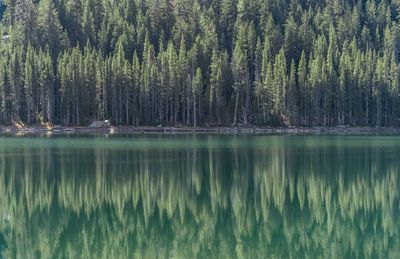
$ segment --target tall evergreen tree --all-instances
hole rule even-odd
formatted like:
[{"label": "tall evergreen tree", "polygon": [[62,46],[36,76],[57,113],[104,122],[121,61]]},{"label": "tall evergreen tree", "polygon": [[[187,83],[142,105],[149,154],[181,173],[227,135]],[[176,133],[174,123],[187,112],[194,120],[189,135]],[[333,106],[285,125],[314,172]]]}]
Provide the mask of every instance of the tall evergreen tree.
[{"label": "tall evergreen tree", "polygon": [[223,0],[219,1],[157,0],[146,1],[66,0],[56,1],[4,0],[5,11],[0,22],[0,104],[0,123],[25,122],[49,122],[70,125],[85,125],[95,119],[108,119],[119,125],[194,124],[194,116],[197,125],[216,124],[244,124],[321,126],[349,125],[372,126],[400,126],[400,120],[398,88],[400,32],[398,22],[399,10],[397,1],[315,1]]},{"label": "tall evergreen tree", "polygon": [[245,26],[239,26],[238,31],[238,35],[236,40],[236,44],[233,56],[232,65],[232,69],[235,82],[234,83],[234,90],[235,94],[233,124],[238,124],[239,114],[243,115],[242,116],[243,123],[247,123],[248,110],[249,92],[249,82],[248,59],[247,42],[246,37]]},{"label": "tall evergreen tree", "polygon": [[198,118],[197,114],[200,112],[198,108],[196,107],[200,107],[200,102],[199,98],[201,91],[202,86],[203,88],[202,72],[200,68],[198,68],[197,67],[195,76],[193,80],[192,94],[193,96],[193,126],[196,127],[197,125],[197,118]]}]

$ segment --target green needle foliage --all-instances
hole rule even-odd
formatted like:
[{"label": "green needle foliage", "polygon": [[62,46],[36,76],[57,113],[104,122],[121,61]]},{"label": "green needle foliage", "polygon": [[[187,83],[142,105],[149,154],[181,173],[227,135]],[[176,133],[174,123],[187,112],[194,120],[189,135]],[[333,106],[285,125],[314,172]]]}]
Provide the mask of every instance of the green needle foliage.
[{"label": "green needle foliage", "polygon": [[109,119],[116,125],[184,125],[188,126],[254,124],[260,125],[329,126],[343,125],[362,126],[398,126],[400,121],[399,70],[400,53],[399,0],[330,0],[314,1],[292,0],[211,0],[207,1],[169,0],[67,0],[63,1],[43,0],[5,0],[0,10],[0,123],[7,124],[17,121],[28,123],[48,122],[69,125],[86,125],[94,120]]}]

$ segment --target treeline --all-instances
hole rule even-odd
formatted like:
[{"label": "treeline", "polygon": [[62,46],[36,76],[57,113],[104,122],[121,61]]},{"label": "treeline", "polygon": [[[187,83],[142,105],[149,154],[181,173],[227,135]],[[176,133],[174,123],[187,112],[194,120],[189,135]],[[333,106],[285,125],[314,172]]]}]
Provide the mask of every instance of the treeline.
[{"label": "treeline", "polygon": [[95,119],[109,119],[117,125],[230,125],[239,123],[265,125],[324,125],[397,126],[400,121],[400,105],[399,90],[400,32],[398,23],[400,0],[337,0],[315,1],[293,0],[211,0],[205,1],[173,0],[6,0],[0,28],[2,39],[0,43],[0,122],[7,124],[18,120],[27,123],[48,122],[69,125],[84,125]]}]

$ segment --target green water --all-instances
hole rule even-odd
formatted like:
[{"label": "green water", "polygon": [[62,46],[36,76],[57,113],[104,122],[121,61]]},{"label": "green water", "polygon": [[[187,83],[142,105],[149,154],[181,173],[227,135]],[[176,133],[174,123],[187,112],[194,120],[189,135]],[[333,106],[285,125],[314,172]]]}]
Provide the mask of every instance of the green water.
[{"label": "green water", "polygon": [[9,258],[245,258],[400,258],[399,190],[400,182],[400,137],[392,136],[335,137],[311,136],[186,136],[173,137],[157,136],[139,137],[86,137],[20,138],[0,137],[0,257]]}]

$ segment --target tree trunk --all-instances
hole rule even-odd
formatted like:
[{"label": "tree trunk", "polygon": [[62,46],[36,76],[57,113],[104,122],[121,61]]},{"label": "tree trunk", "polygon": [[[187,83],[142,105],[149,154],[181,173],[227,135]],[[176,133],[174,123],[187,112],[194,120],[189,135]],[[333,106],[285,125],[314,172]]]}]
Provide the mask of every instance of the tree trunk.
[{"label": "tree trunk", "polygon": [[237,89],[236,94],[235,106],[234,110],[234,114],[233,125],[236,125],[237,123],[237,116],[239,101],[239,89]]},{"label": "tree trunk", "polygon": [[196,127],[197,127],[197,120],[196,105],[196,97],[194,97],[193,104],[193,119],[194,121],[193,126]]}]

